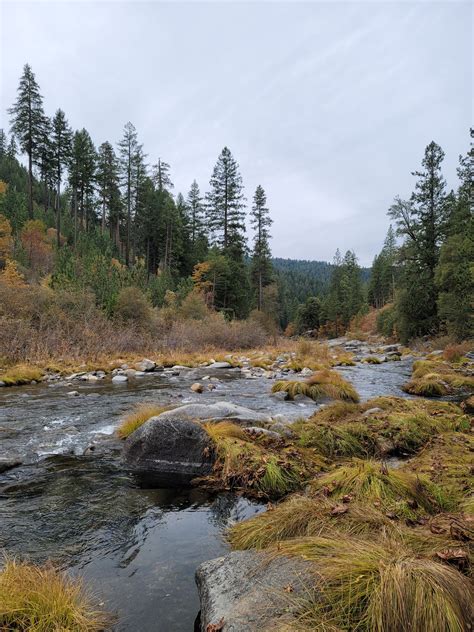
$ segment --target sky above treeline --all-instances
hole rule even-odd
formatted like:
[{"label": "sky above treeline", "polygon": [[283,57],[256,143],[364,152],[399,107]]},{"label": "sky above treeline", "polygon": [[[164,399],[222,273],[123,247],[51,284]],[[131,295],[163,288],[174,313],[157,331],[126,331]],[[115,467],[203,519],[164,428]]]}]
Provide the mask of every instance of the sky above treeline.
[{"label": "sky above treeline", "polygon": [[304,259],[331,260],[336,249],[354,249],[362,265],[368,265],[381,247],[389,222],[386,213],[395,195],[409,196],[415,182],[410,172],[419,168],[425,146],[433,139],[446,151],[445,172],[449,187],[457,187],[456,168],[459,154],[467,152],[472,114],[472,64],[473,10],[470,2],[252,2],[126,2],[102,1],[25,2],[1,0],[1,127],[9,128],[7,109],[13,102],[24,62],[31,64],[41,88],[48,115],[61,106],[73,128],[87,128],[97,146],[107,139],[116,145],[128,120],[134,123],[151,165],[160,158],[171,164],[174,192],[186,194],[194,177],[206,192],[215,160],[226,144],[239,162],[249,205],[257,184],[264,186],[274,221],[272,247],[275,256]]}]

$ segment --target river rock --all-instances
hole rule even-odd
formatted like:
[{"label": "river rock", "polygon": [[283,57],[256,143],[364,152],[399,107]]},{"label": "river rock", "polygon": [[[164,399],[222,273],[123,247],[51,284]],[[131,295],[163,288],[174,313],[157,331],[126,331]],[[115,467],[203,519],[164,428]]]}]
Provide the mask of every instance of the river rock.
[{"label": "river rock", "polygon": [[369,417],[369,416],[383,412],[383,409],[379,407],[374,407],[365,411],[363,415],[365,417]]},{"label": "river rock", "polygon": [[19,459],[10,458],[6,458],[0,457],[0,474],[19,466],[23,464],[22,463]]},{"label": "river rock", "polygon": [[288,393],[287,395],[286,391],[279,391],[271,394],[271,397],[276,400],[281,401],[286,401],[288,398]]},{"label": "river rock", "polygon": [[198,393],[203,393],[204,389],[203,385],[199,383],[193,383],[190,388],[191,391]]},{"label": "river rock", "polygon": [[273,420],[269,416],[229,402],[221,401],[212,404],[190,403],[168,411],[166,411],[157,417],[162,420],[181,420],[186,419],[200,421],[216,421],[227,420],[232,421],[244,426],[267,425]]},{"label": "river rock", "polygon": [[80,395],[80,393],[76,390],[71,391],[67,392],[67,395],[71,397],[76,397]]},{"label": "river rock", "polygon": [[232,368],[232,365],[228,362],[211,362],[213,363],[209,364],[207,368],[212,369],[227,369]]},{"label": "river rock", "polygon": [[128,377],[125,375],[124,375],[118,374],[120,375],[116,375],[112,378],[112,382],[115,383],[124,383],[128,381]]},{"label": "river rock", "polygon": [[208,435],[199,423],[185,418],[163,418],[163,414],[151,418],[128,437],[125,442],[123,456],[125,463],[133,470],[140,474],[153,484],[172,487],[189,484],[194,478],[207,475],[211,472],[213,461],[213,443]]},{"label": "river rock", "polygon": [[136,364],[135,367],[138,371],[146,372],[150,372],[155,370],[156,364],[155,362],[149,359],[145,358],[144,359]]},{"label": "river rock", "polygon": [[246,434],[247,433],[252,437],[264,437],[278,441],[281,441],[281,436],[278,432],[264,428],[253,426],[244,428]]},{"label": "river rock", "polygon": [[236,551],[228,555],[205,562],[199,566],[196,572],[196,581],[201,602],[200,629],[203,632],[213,629],[225,632],[258,632],[271,628],[283,615],[288,623],[289,595],[293,598],[303,594],[314,585],[310,573],[310,563],[297,558],[291,559],[283,556],[269,559],[264,554],[252,551]]}]

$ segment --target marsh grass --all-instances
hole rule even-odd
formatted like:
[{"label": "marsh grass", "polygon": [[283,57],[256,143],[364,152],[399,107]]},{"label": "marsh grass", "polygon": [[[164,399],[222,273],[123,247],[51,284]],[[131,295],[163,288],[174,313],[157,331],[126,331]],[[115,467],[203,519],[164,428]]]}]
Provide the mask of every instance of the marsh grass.
[{"label": "marsh grass", "polygon": [[392,515],[409,521],[416,520],[422,515],[433,514],[442,511],[449,511],[457,509],[459,499],[454,498],[424,475],[418,476],[411,472],[388,468],[376,461],[354,459],[348,464],[340,467],[315,479],[311,483],[312,488],[323,493],[333,500],[341,500],[346,497],[369,506],[379,508]]},{"label": "marsh grass", "polygon": [[382,364],[382,360],[379,358],[375,356],[369,356],[365,358],[361,361],[364,363],[375,365],[377,365]]},{"label": "marsh grass", "polygon": [[463,363],[448,362],[441,359],[429,359],[427,360],[419,360],[413,363],[412,377],[403,387],[406,392],[427,397],[441,397],[457,391],[465,391],[470,392],[474,391],[474,377],[468,374]]},{"label": "marsh grass", "polygon": [[[439,403],[391,398],[378,398],[358,406],[339,402],[331,404],[316,413],[306,421],[298,422],[294,427],[299,445],[316,449],[319,453],[328,458],[382,456],[386,454],[410,455],[415,453],[420,449],[436,434],[455,431],[465,432],[470,426],[468,417],[464,415],[460,407],[450,403]],[[367,416],[363,414],[371,408],[381,410]]]},{"label": "marsh grass", "polygon": [[37,367],[23,364],[19,364],[12,367],[0,374],[0,381],[4,382],[6,386],[10,386],[27,384],[32,382],[41,380],[44,374],[43,370]]},{"label": "marsh grass", "polygon": [[39,566],[6,558],[0,571],[0,629],[7,631],[51,632],[55,631],[86,632],[98,632],[105,629],[112,622],[110,617],[97,606],[97,601],[86,588],[81,579],[72,579],[51,565]]},{"label": "marsh grass", "polygon": [[270,498],[280,497],[299,488],[322,467],[322,461],[314,456],[311,452],[289,446],[282,441],[276,442],[263,437],[252,438],[237,425],[226,421],[218,423],[207,423],[203,426],[215,444],[216,458],[213,474],[200,482],[217,489],[233,489],[240,490],[249,495]]},{"label": "marsh grass", "polygon": [[317,535],[333,535],[336,531],[342,533],[341,537],[348,533],[360,535],[395,529],[397,528],[392,521],[379,510],[373,507],[352,503],[341,505],[323,496],[301,495],[295,494],[263,513],[230,527],[227,538],[234,549],[263,549],[282,540]]},{"label": "marsh grass", "polygon": [[133,410],[123,417],[120,425],[116,431],[117,436],[122,439],[125,439],[152,417],[159,415],[164,412],[172,408],[169,406],[164,406],[152,403],[143,402],[135,406]]},{"label": "marsh grass", "polygon": [[428,632],[465,632],[470,629],[474,614],[474,593],[471,581],[455,569],[446,564],[415,554],[411,548],[390,537],[372,541],[366,539],[310,537],[278,543],[278,554],[295,555],[314,562],[321,579],[317,587],[319,595],[317,599],[301,599],[295,604],[299,614],[299,619],[306,629],[320,629],[321,620],[334,629],[390,632],[397,630],[410,630]]},{"label": "marsh grass", "polygon": [[277,381],[272,388],[272,392],[276,392],[283,391],[287,393],[289,398],[293,399],[298,393],[307,396],[316,401],[326,397],[351,402],[359,402],[359,396],[354,387],[335,371],[324,369],[318,371],[305,381]]},{"label": "marsh grass", "polygon": [[472,492],[473,486],[473,472],[474,438],[472,434],[460,432],[446,432],[432,437],[418,454],[404,465],[403,469],[409,472],[420,473],[442,487],[450,494],[454,496],[465,496]]}]

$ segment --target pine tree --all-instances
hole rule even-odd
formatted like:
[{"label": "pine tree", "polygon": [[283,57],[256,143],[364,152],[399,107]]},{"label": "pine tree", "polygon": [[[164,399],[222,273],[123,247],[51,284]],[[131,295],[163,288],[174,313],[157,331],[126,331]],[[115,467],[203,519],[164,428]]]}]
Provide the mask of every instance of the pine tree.
[{"label": "pine tree", "polygon": [[435,278],[438,291],[438,308],[440,320],[448,333],[459,340],[470,338],[474,333],[473,299],[474,295],[474,277],[472,267],[474,259],[474,217],[472,212],[474,188],[474,146],[470,150],[466,157],[459,156],[460,163],[458,170],[458,175],[461,184],[458,190],[458,194],[450,208],[450,212],[447,223],[447,238],[441,247],[439,261],[436,271]]},{"label": "pine tree", "polygon": [[256,232],[254,240],[254,247],[252,257],[252,276],[257,295],[257,308],[260,312],[262,308],[264,288],[272,282],[272,275],[271,254],[269,242],[270,235],[269,230],[272,223],[266,203],[266,195],[264,190],[259,184],[254,195],[251,216],[251,225]]},{"label": "pine tree", "polygon": [[394,205],[389,209],[389,216],[396,221],[399,235],[405,236],[405,241],[400,251],[402,270],[397,306],[399,318],[398,326],[403,340],[416,336],[435,333],[438,327],[437,300],[437,291],[435,281],[435,271],[439,256],[439,249],[446,225],[446,206],[445,183],[441,173],[441,166],[444,156],[442,149],[432,141],[426,148],[422,163],[423,169],[412,174],[419,177],[410,201],[406,202],[396,198]]},{"label": "pine tree", "polygon": [[90,223],[94,220],[92,204],[95,187],[96,167],[97,156],[93,142],[86,128],[75,132],[73,139],[70,165],[69,166],[69,182],[73,191],[74,237],[74,243],[77,243],[78,224],[82,229],[88,230]]},{"label": "pine tree", "polygon": [[53,161],[56,178],[56,217],[57,245],[59,249],[61,242],[60,238],[61,222],[60,195],[62,178],[64,170],[70,162],[72,147],[72,131],[62,110],[58,109],[52,121],[52,149]]},{"label": "pine tree", "polygon": [[105,142],[99,147],[97,165],[97,182],[99,190],[101,209],[101,233],[105,232],[107,218],[109,223],[110,237],[120,249],[120,233],[121,213],[122,211],[119,184],[119,167],[117,158],[110,142]]},{"label": "pine tree", "polygon": [[41,139],[43,121],[44,117],[43,106],[43,100],[33,72],[30,66],[26,64],[23,69],[23,74],[20,80],[17,99],[14,105],[9,109],[9,113],[12,117],[11,122],[12,133],[16,136],[20,144],[20,149],[28,155],[28,201],[29,217],[33,219],[33,164],[36,158],[38,145]]},{"label": "pine tree", "polygon": [[37,156],[35,161],[38,168],[43,191],[43,202],[45,211],[49,211],[51,200],[51,192],[53,191],[56,179],[55,173],[54,152],[52,138],[52,122],[49,117],[45,116],[43,118],[41,139],[38,144]]},{"label": "pine tree", "polygon": [[191,241],[193,248],[196,243],[196,241],[203,231],[204,221],[204,210],[203,199],[201,196],[199,187],[195,179],[190,188],[187,198],[187,205],[189,210]]},{"label": "pine tree", "polygon": [[15,159],[17,154],[18,154],[18,150],[16,140],[14,135],[12,134],[10,138],[10,141],[7,150],[7,157],[12,160]]},{"label": "pine tree", "polygon": [[225,254],[229,249],[242,255],[245,247],[245,219],[243,185],[238,165],[228,148],[224,147],[213,170],[213,174],[210,180],[211,191],[206,194],[208,227],[214,236],[215,243],[221,247]]},{"label": "pine tree", "polygon": [[7,150],[7,146],[8,144],[6,135],[3,129],[0,129],[0,159],[4,157],[6,154]]},{"label": "pine tree", "polygon": [[128,267],[130,264],[131,233],[132,215],[132,209],[134,197],[134,192],[136,184],[137,158],[137,154],[141,149],[141,145],[138,144],[136,129],[132,123],[128,122],[125,126],[122,140],[118,143],[119,149],[119,156],[122,179],[122,183],[125,192],[126,208],[126,227],[125,250],[125,262]]}]

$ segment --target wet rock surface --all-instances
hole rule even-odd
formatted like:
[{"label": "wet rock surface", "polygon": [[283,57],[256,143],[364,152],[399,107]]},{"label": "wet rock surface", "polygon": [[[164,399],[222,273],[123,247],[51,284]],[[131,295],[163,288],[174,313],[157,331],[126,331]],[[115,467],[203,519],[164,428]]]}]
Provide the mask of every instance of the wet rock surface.
[{"label": "wet rock surface", "polygon": [[200,628],[202,632],[215,629],[225,632],[258,632],[268,628],[282,616],[287,614],[289,600],[288,595],[296,597],[304,592],[309,579],[309,564],[301,559],[291,559],[284,557],[269,559],[261,553],[250,551],[235,551],[226,556],[205,562],[199,566],[196,572],[196,579],[201,603]]},{"label": "wet rock surface", "polygon": [[125,442],[123,453],[124,463],[150,484],[166,487],[189,485],[194,478],[207,475],[211,472],[213,461],[213,445],[208,435],[199,423],[186,418],[178,417],[165,418],[161,415],[152,418],[130,435]]}]

